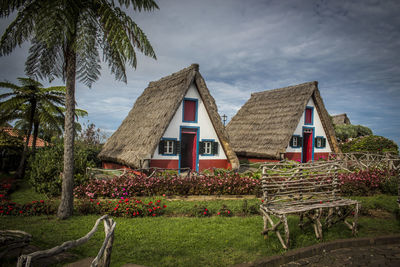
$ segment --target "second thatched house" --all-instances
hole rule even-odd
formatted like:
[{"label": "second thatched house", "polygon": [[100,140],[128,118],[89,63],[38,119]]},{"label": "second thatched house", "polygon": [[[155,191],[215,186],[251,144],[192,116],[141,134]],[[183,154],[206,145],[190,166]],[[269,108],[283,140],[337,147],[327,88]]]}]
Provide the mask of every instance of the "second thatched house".
[{"label": "second thatched house", "polygon": [[229,144],[226,132],[218,113],[216,104],[199,72],[199,67],[196,63],[187,68],[154,82],[150,82],[148,86],[137,100],[132,109],[115,133],[108,139],[99,155],[105,168],[142,168],[155,167],[175,169],[188,168],[195,171],[199,171],[213,167],[220,168],[239,168],[239,161]]},{"label": "second thatched house", "polygon": [[250,98],[232,119],[227,126],[227,130],[230,140],[230,144],[239,158],[251,162],[274,160],[280,160],[284,158],[304,162],[326,158],[330,152],[339,152],[333,127],[330,117],[326,110],[319,92],[317,81],[252,94]]},{"label": "second thatched house", "polygon": [[333,124],[338,125],[342,125],[346,124],[349,125],[351,124],[350,120],[347,115],[346,113],[342,113],[344,114],[333,115],[331,116]]}]

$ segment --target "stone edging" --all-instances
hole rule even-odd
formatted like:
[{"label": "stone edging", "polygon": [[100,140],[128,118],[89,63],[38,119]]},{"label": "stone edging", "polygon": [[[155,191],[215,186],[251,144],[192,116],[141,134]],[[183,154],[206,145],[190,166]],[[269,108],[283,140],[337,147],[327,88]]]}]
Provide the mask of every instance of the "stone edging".
[{"label": "stone edging", "polygon": [[277,255],[266,258],[252,262],[239,264],[235,267],[250,267],[273,266],[278,266],[302,259],[310,257],[337,249],[353,247],[359,247],[377,245],[383,245],[400,243],[400,235],[391,235],[389,236],[385,236],[366,238],[361,238],[343,239],[314,245],[289,251],[282,255]]}]

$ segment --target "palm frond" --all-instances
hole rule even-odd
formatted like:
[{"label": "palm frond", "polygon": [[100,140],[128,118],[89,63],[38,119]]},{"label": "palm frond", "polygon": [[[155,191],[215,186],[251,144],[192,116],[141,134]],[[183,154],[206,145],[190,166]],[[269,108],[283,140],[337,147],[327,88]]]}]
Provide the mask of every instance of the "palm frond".
[{"label": "palm frond", "polygon": [[32,41],[32,45],[29,50],[29,55],[27,60],[25,64],[25,71],[29,76],[42,79],[47,78],[51,81],[55,78],[61,78],[63,75],[63,59],[64,61],[62,46],[60,45],[55,45],[50,47],[44,42],[39,41],[38,39],[34,38]]},{"label": "palm frond", "polygon": [[[155,1],[151,0],[118,0],[119,4],[128,8],[132,5],[132,6],[135,11],[141,11],[142,9],[146,11],[151,11],[155,9],[159,9],[159,8]],[[114,4],[114,0],[112,1]]]},{"label": "palm frond", "polygon": [[0,87],[2,88],[6,88],[14,90],[19,90],[20,88],[21,87],[10,82],[4,81],[6,82],[0,82]]},{"label": "palm frond", "polygon": [[17,16],[13,22],[8,26],[3,35],[0,41],[0,56],[9,55],[17,45],[19,46],[30,38],[34,30],[35,21],[35,17],[39,14],[41,10],[40,1],[33,1],[26,4],[22,10],[18,12]]},{"label": "palm frond", "polygon": [[25,4],[30,2],[32,1],[24,0],[10,0],[6,1],[1,1],[0,8],[0,18],[3,17],[7,17],[16,10],[17,10]]},{"label": "palm frond", "polygon": [[78,27],[76,43],[77,59],[77,77],[81,82],[90,87],[100,76],[100,68],[101,70],[100,58],[98,50],[99,46],[98,39],[98,32],[99,26],[96,20],[96,16],[92,9],[88,9],[81,13],[79,22]]}]

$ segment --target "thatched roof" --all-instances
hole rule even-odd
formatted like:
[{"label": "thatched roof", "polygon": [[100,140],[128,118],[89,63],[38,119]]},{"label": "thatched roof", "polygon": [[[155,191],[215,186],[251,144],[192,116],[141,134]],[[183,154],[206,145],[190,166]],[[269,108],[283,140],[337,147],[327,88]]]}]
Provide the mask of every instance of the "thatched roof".
[{"label": "thatched roof", "polygon": [[344,114],[335,115],[331,115],[333,124],[338,125],[347,124],[351,124],[350,120],[347,115],[346,113],[342,113]]},{"label": "thatched roof", "polygon": [[235,154],[228,143],[228,138],[220,118],[214,98],[211,95],[204,80],[199,72],[199,64],[192,64],[192,65],[178,72],[172,74],[154,82],[150,82],[148,86],[136,101],[132,109],[114,134],[108,139],[99,155],[100,160],[115,162],[135,168],[140,167],[141,160],[151,158],[154,151],[192,83],[196,85],[203,102],[226,155],[233,168],[239,168],[239,162]]},{"label": "thatched roof", "polygon": [[252,94],[250,99],[246,102],[228,124],[226,128],[230,139],[230,144],[238,156],[256,157],[274,159],[279,159],[281,153],[285,153],[291,137],[295,130],[299,122],[306,107],[308,100],[312,97],[330,145],[333,151],[337,152],[339,151],[330,117],[326,110],[318,89],[318,82],[314,81],[293,86],[256,93]]}]

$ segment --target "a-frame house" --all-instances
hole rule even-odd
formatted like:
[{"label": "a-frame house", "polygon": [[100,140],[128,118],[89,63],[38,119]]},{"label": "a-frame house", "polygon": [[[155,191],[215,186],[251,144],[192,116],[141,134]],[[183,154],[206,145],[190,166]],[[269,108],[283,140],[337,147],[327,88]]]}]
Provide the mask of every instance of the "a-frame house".
[{"label": "a-frame house", "polygon": [[272,161],[287,159],[304,162],[328,157],[329,153],[338,153],[339,150],[330,116],[326,110],[318,88],[318,82],[314,81],[297,85],[252,94],[250,99],[246,102],[232,119],[226,127],[231,145],[239,159],[251,162]]},{"label": "a-frame house", "polygon": [[219,116],[216,104],[208,89],[204,80],[199,72],[199,64],[193,64],[186,68],[154,82],[150,82],[148,86],[136,101],[132,109],[117,130],[106,142],[99,156],[103,163],[103,168],[116,168],[127,167],[132,169],[137,168],[150,168],[154,167],[174,169],[181,169],[185,168],[197,171],[212,168],[231,168],[235,169],[239,167],[239,161],[229,144],[227,134]]}]

